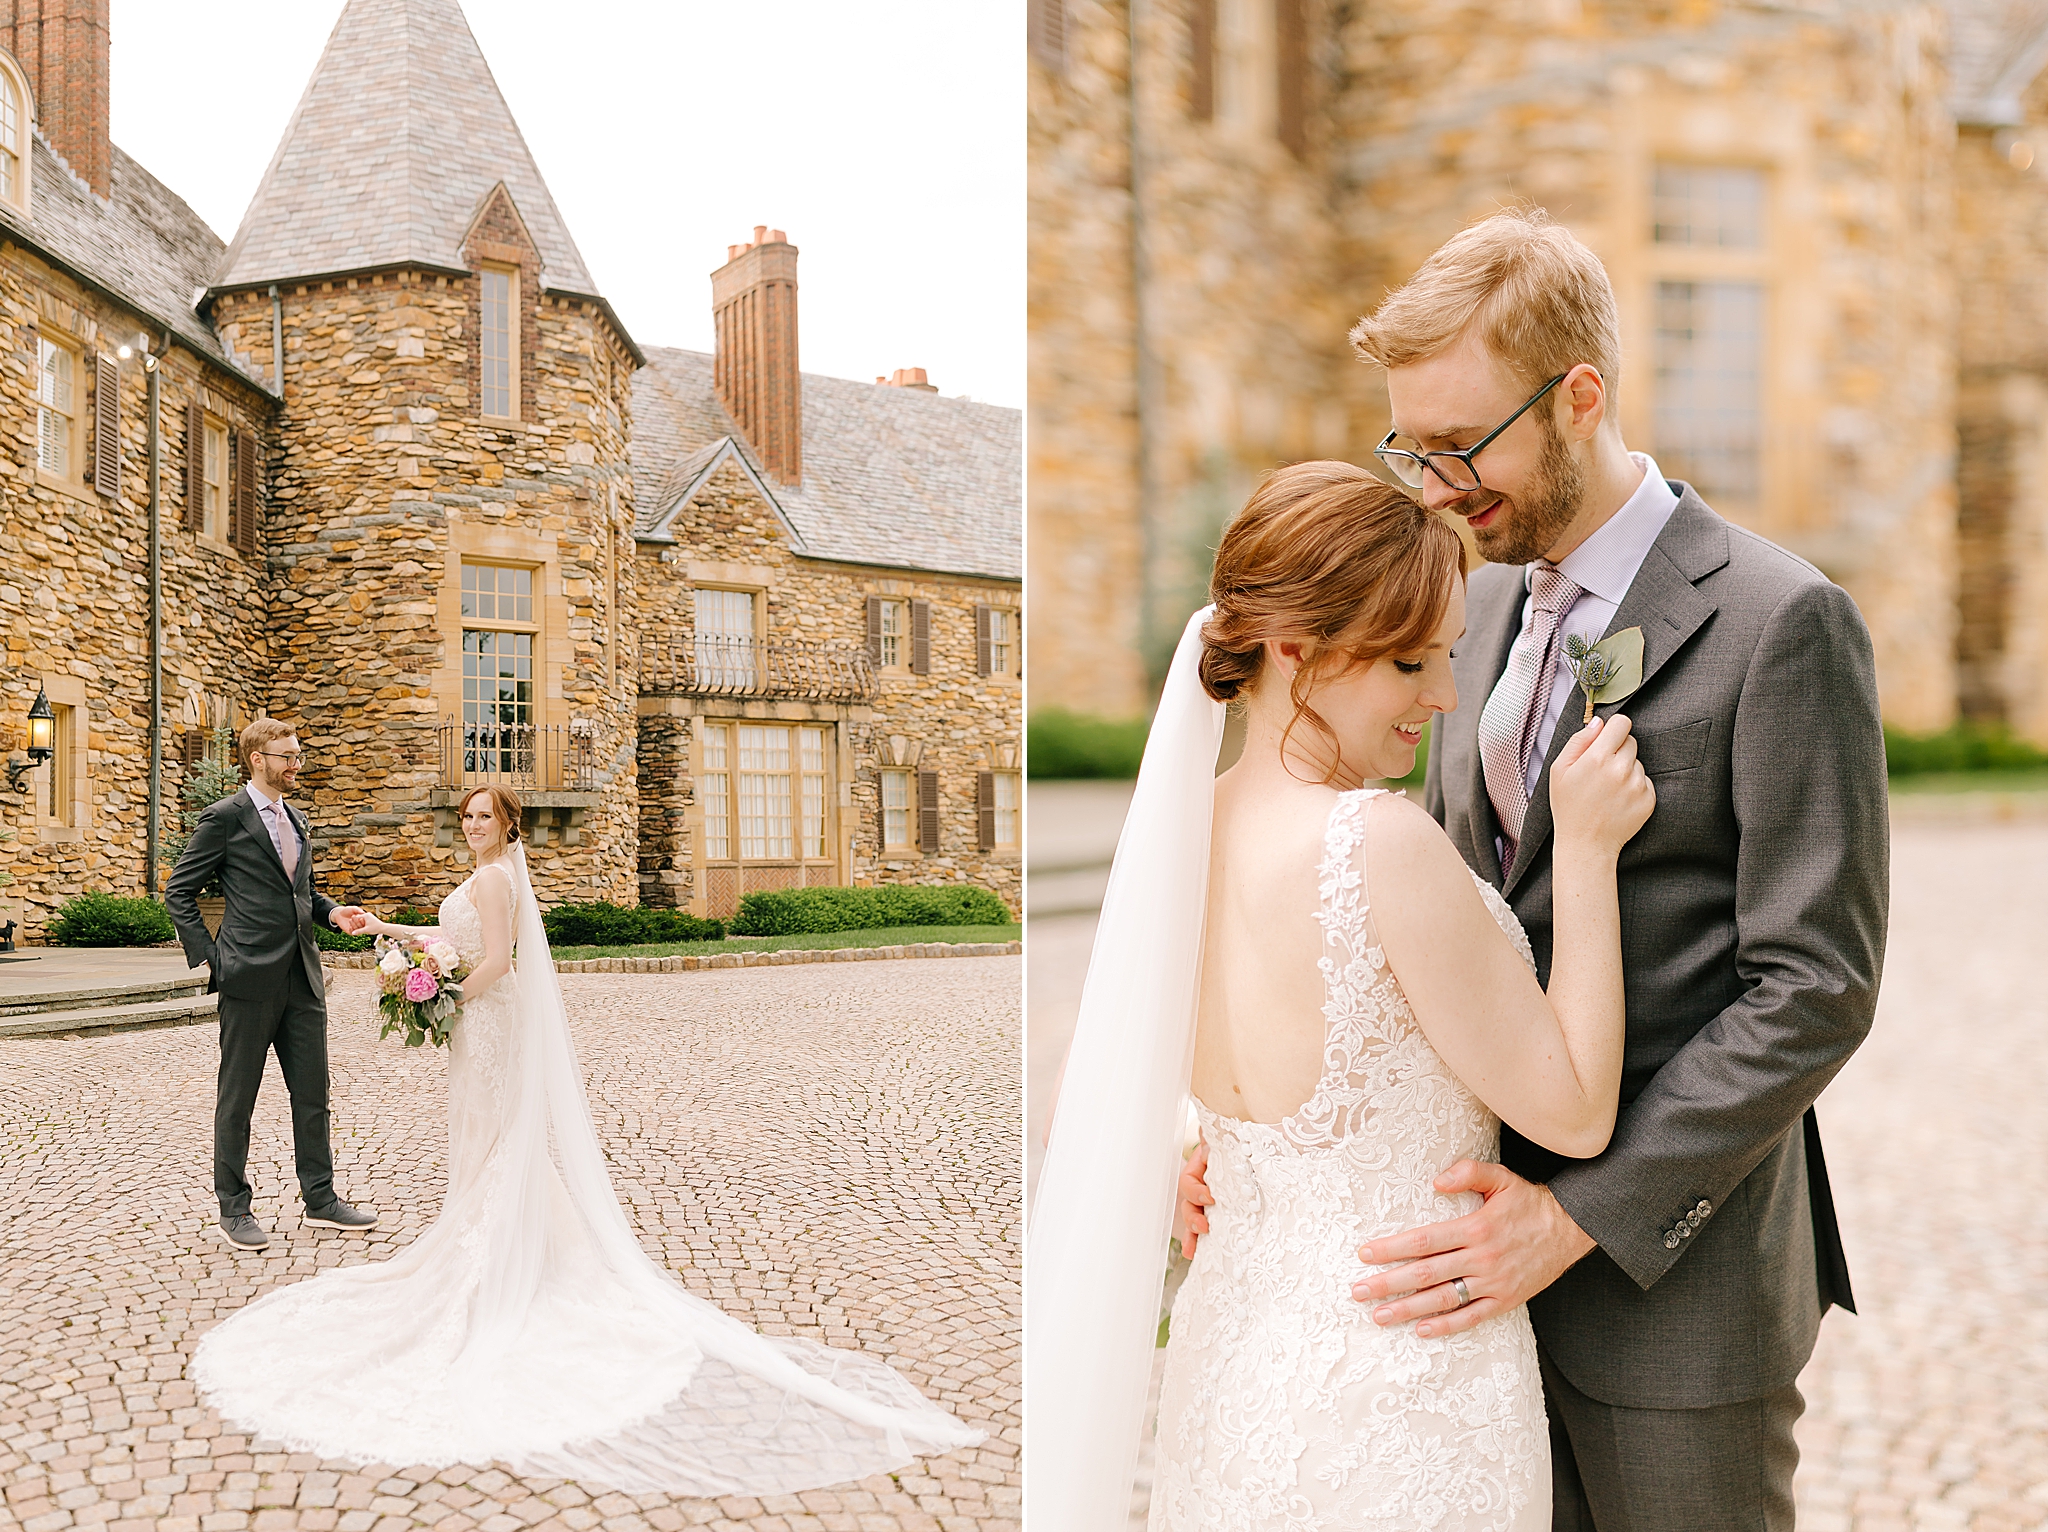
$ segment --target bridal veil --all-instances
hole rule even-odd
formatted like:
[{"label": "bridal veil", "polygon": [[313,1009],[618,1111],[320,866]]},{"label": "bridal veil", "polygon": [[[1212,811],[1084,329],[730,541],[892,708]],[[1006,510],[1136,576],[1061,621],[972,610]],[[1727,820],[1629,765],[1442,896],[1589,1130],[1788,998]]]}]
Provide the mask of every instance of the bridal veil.
[{"label": "bridal veil", "polygon": [[852,1480],[983,1439],[878,1359],[808,1341],[764,1336],[692,1294],[643,1251],[612,1189],[573,1050],[563,999],[520,844],[509,858],[515,897],[516,974],[497,1058],[501,1126],[476,1164],[462,1163],[436,1222],[390,1261],[335,1269],[264,1296],[207,1334],[194,1356],[190,1374],[224,1417],[260,1436],[324,1457],[400,1465],[504,1461],[523,1474],[570,1479],[631,1493],[776,1494]]},{"label": "bridal veil", "polygon": [[1030,1525],[1051,1532],[1121,1532],[1127,1526],[1165,1270],[1191,1068],[1207,888],[1215,771],[1226,710],[1203,692],[1198,673],[1207,607],[1188,620],[1150,729],[1135,792],[1118,844],[1027,1233],[1025,1502]]}]

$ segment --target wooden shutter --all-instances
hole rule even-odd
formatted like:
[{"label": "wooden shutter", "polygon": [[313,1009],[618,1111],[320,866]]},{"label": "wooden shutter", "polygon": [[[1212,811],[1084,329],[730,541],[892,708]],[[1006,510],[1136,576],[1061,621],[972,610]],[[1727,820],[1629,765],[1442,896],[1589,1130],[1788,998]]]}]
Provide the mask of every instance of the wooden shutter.
[{"label": "wooden shutter", "polygon": [[995,772],[983,771],[978,774],[977,797],[978,836],[979,848],[983,851],[994,850],[996,843]]},{"label": "wooden shutter", "polygon": [[882,598],[870,595],[866,600],[866,645],[871,662],[879,667],[882,661]]},{"label": "wooden shutter", "polygon": [[120,448],[119,363],[112,355],[101,353],[96,356],[94,470],[94,487],[99,494],[116,498],[120,491]]},{"label": "wooden shutter", "polygon": [[1190,0],[1189,21],[1192,66],[1190,86],[1190,112],[1195,121],[1213,121],[1215,105],[1216,17],[1217,0]]},{"label": "wooden shutter", "polygon": [[991,608],[978,605],[975,609],[975,629],[977,652],[977,675],[985,677],[993,674],[993,641]]},{"label": "wooden shutter", "polygon": [[258,551],[259,541],[257,491],[257,448],[254,432],[239,431],[234,434],[233,496],[235,513],[235,547],[244,554],[253,555]]},{"label": "wooden shutter", "polygon": [[1306,99],[1308,80],[1307,38],[1304,0],[1274,0],[1277,82],[1276,137],[1298,158],[1305,156],[1307,148]]},{"label": "wooden shutter", "polygon": [[1064,0],[1029,0],[1028,25],[1028,45],[1033,56],[1047,68],[1056,71],[1063,70],[1065,61],[1067,20]]},{"label": "wooden shutter", "polygon": [[930,673],[930,602],[913,600],[910,604],[912,651],[910,668],[914,674],[925,675]]},{"label": "wooden shutter", "polygon": [[203,525],[204,463],[205,436],[203,411],[198,403],[192,402],[186,408],[185,440],[186,444],[185,485],[185,506],[182,525],[187,530],[200,530]]},{"label": "wooden shutter", "polygon": [[919,847],[924,853],[931,854],[939,851],[939,782],[937,773],[920,771],[918,777]]}]

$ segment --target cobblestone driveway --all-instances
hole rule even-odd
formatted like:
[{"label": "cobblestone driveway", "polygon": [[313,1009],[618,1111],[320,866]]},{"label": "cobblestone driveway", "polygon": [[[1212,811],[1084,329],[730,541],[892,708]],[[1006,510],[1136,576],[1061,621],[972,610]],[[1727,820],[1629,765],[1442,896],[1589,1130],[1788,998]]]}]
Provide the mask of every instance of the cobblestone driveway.
[{"label": "cobblestone driveway", "polygon": [[184,1381],[187,1355],[205,1329],[262,1293],[326,1266],[387,1257],[432,1221],[445,1175],[444,1062],[376,1042],[367,973],[329,976],[337,1189],[380,1210],[383,1226],[367,1238],[298,1226],[285,1095],[273,1063],[259,1103],[249,1160],[258,1216],[275,1236],[264,1254],[235,1253],[211,1234],[210,1153],[215,1034],[202,1026],[84,1040],[0,1043],[0,1523],[39,1532],[86,1526],[190,1532],[376,1532],[547,1529],[1016,1529],[1019,1491],[1019,958],[758,969],[686,976],[565,975],[563,982],[614,1184],[646,1247],[697,1293],[769,1333],[802,1335],[879,1354],[991,1438],[983,1445],[834,1490],[771,1499],[683,1500],[598,1493],[473,1465],[434,1471],[397,1465],[351,1466],[272,1450],[226,1428]]}]

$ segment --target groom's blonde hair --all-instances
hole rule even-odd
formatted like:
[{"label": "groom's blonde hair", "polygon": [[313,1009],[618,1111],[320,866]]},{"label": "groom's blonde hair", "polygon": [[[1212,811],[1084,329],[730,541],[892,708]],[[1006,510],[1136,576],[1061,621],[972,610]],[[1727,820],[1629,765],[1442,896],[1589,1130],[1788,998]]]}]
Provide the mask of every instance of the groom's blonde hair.
[{"label": "groom's blonde hair", "polygon": [[1621,355],[1618,313],[1610,281],[1598,257],[1539,206],[1500,211],[1465,228],[1432,254],[1410,279],[1355,325],[1348,338],[1361,358],[1390,369],[1436,356],[1474,326],[1482,343],[1532,389],[1580,364],[1592,364],[1605,384],[1611,410],[1618,389]]},{"label": "groom's blonde hair", "polygon": [[239,748],[243,765],[253,773],[253,755],[284,739],[296,736],[296,727],[278,718],[265,717],[254,720],[243,729],[239,737]]}]

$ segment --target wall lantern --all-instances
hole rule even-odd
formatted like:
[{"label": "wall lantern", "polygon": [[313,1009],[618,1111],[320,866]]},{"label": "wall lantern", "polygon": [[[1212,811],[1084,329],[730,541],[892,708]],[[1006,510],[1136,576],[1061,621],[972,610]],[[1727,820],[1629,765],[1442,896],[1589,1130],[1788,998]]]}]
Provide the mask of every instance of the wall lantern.
[{"label": "wall lantern", "polygon": [[38,695],[28,714],[27,760],[11,760],[7,763],[10,787],[17,792],[29,792],[29,784],[23,779],[26,773],[40,766],[54,754],[54,712],[43,688],[39,683]]}]

